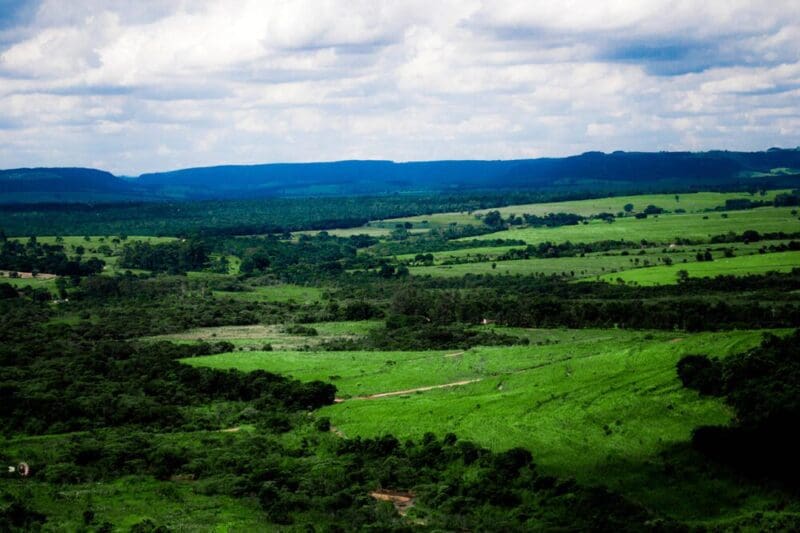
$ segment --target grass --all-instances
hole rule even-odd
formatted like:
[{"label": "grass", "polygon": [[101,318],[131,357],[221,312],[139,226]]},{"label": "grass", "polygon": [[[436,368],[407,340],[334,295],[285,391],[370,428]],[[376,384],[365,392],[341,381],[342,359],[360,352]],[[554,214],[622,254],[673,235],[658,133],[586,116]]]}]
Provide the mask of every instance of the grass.
[{"label": "grass", "polygon": [[252,290],[242,291],[214,291],[214,295],[218,297],[226,297],[245,301],[268,302],[288,302],[293,301],[297,303],[308,304],[318,303],[322,299],[323,290],[316,287],[295,285],[291,284],[276,285],[252,287]]},{"label": "grass", "polygon": [[528,228],[512,229],[470,238],[479,240],[494,239],[518,239],[530,244],[537,244],[544,241],[586,243],[607,240],[624,240],[637,241],[644,240],[666,244],[680,238],[707,240],[713,236],[730,232],[741,233],[746,230],[751,229],[761,233],[770,232],[800,232],[800,219],[791,213],[792,208],[781,208],[765,207],[744,211],[736,211],[725,213],[695,213],[663,215],[641,219],[626,217],[609,224],[601,221],[593,221],[588,224],[550,228]]},{"label": "grass", "polygon": [[446,226],[454,223],[460,225],[481,225],[481,221],[475,216],[494,210],[499,211],[504,218],[513,213],[518,216],[525,214],[541,216],[551,213],[565,212],[589,216],[604,212],[615,214],[622,212],[625,205],[629,203],[634,206],[634,212],[640,211],[649,205],[655,205],[670,211],[683,208],[687,213],[698,212],[724,206],[726,200],[745,198],[754,201],[766,200],[771,202],[777,194],[790,191],[786,190],[771,190],[763,197],[759,195],[752,196],[747,193],[727,193],[705,192],[678,195],[670,194],[655,194],[624,196],[586,200],[529,204],[521,204],[497,208],[477,210],[473,212],[456,212],[440,213],[371,222],[371,226],[394,228],[395,224],[409,222],[416,228],[430,228]]},{"label": "grass", "polygon": [[[607,484],[665,512],[686,519],[701,519],[709,510],[702,508],[719,488],[709,482],[684,481],[665,488],[647,472],[661,452],[687,442],[692,429],[703,424],[726,424],[731,413],[719,400],[702,397],[682,387],[675,374],[675,364],[684,354],[707,353],[723,356],[751,348],[759,344],[762,332],[746,331],[695,334],[614,330],[522,330],[501,328],[510,333],[528,336],[534,344],[524,347],[479,347],[449,358],[442,352],[273,352],[218,355],[188,360],[189,364],[247,370],[261,368],[290,375],[303,380],[321,379],[335,382],[341,397],[358,396],[477,379],[477,383],[372,400],[351,399],[320,411],[347,437],[393,434],[400,438],[418,438],[428,431],[441,435],[452,432],[498,451],[519,445],[531,450],[538,464],[549,473],[575,477],[581,482]],[[743,507],[735,485],[725,485],[725,496],[717,503],[716,518],[738,515]],[[676,491],[697,491],[697,501]]]},{"label": "grass", "polygon": [[[494,262],[490,259],[478,262],[445,265],[440,263],[450,257],[446,251],[433,256],[441,261],[438,265],[410,267],[409,271],[412,275],[440,277],[460,277],[467,274],[528,275],[537,274],[570,276],[576,279],[595,278],[599,276],[608,281],[618,279],[615,273],[626,271],[642,272],[659,267],[668,272],[675,272],[682,268],[691,268],[695,263],[696,254],[710,248],[715,261],[724,257],[723,249],[732,248],[737,255],[758,254],[759,247],[778,244],[784,241],[765,241],[746,244],[739,243],[721,244],[710,246],[702,245],[682,246],[672,249],[661,247],[640,248],[625,250],[628,255],[622,255],[623,251],[619,250],[610,252],[587,254],[583,257],[537,258]],[[667,257],[674,262],[672,267],[660,266]]]},{"label": "grass", "polygon": [[[319,333],[315,336],[294,335],[285,332],[285,326],[277,325],[223,326],[219,327],[197,328],[180,333],[151,337],[150,340],[166,340],[184,342],[204,341],[209,342],[227,341],[232,343],[239,349],[247,349],[260,348],[269,343],[273,348],[281,350],[296,350],[302,348],[316,346],[325,341],[354,338],[366,335],[371,330],[381,323],[377,321],[342,321],[340,322],[326,322],[309,324],[305,326],[312,327]],[[250,353],[244,353],[239,355],[246,357]]]},{"label": "grass", "polygon": [[[57,485],[38,480],[35,474],[23,482],[17,478],[4,477],[0,482],[0,488],[26,500],[32,507],[48,516],[42,531],[95,531],[83,525],[83,511],[90,507],[95,512],[95,527],[107,521],[113,524],[115,531],[129,531],[132,526],[148,518],[172,531],[228,532],[261,530],[264,526],[263,512],[255,498],[235,498],[219,494],[202,494],[191,481],[159,481],[150,476],[127,476],[111,481],[100,481],[89,483]],[[52,462],[56,451],[71,446],[72,434],[22,437],[2,441],[4,454],[17,460],[26,460],[37,469]],[[174,433],[155,436],[156,440],[180,441],[185,447],[201,446],[208,440],[235,439],[236,435],[217,432],[199,431],[190,433]]]},{"label": "grass", "polygon": [[766,254],[757,254],[738,257],[717,259],[711,262],[693,262],[685,264],[662,265],[649,268],[631,270],[617,274],[606,274],[600,278],[605,281],[614,282],[620,279],[627,283],[635,283],[641,285],[650,285],[673,284],[677,283],[677,273],[681,270],[686,270],[690,277],[711,277],[721,275],[734,275],[763,274],[769,272],[788,272],[796,268],[800,268],[800,252],[779,252]]}]

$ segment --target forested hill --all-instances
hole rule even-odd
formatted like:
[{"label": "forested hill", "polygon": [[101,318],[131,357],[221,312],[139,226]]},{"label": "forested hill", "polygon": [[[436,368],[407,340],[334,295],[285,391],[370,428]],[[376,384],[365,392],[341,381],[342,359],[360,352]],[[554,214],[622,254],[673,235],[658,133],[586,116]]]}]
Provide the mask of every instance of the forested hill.
[{"label": "forested hill", "polygon": [[110,202],[132,200],[142,200],[155,197],[153,192],[148,191],[137,183],[117,177],[106,171],[87,168],[18,168],[20,169],[0,170],[0,203],[61,202]]},{"label": "forested hill", "polygon": [[145,174],[137,178],[117,178],[108,173],[90,169],[21,169],[0,171],[0,202],[51,201],[88,201],[160,198],[210,199],[291,196],[344,196],[406,192],[428,192],[470,189],[526,188],[610,192],[620,190],[708,188],[750,184],[757,186],[796,186],[800,172],[800,149],[772,149],[762,152],[615,152],[610,154],[591,152],[569,157],[502,161],[442,161],[397,163],[389,161],[345,161],[325,163],[286,163],[255,165],[234,165],[186,169],[159,173]]}]

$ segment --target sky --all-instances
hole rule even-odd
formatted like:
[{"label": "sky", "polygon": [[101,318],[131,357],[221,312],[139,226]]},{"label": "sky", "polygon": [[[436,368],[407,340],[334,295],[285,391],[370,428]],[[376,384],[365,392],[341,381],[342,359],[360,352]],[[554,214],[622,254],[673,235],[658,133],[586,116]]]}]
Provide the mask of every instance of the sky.
[{"label": "sky", "polygon": [[800,146],[800,7],[797,0],[739,1],[735,0],[435,1],[136,0],[0,0],[0,168],[31,166],[86,166],[109,170],[120,175],[215,164],[380,159],[400,161],[447,159],[511,159],[569,155],[588,151],[749,150]]}]

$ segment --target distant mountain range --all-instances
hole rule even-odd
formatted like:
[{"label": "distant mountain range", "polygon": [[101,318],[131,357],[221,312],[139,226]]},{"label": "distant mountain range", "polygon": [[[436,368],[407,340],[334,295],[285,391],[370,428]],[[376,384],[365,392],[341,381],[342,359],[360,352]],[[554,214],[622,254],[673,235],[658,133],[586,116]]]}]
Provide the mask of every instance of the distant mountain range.
[{"label": "distant mountain range", "polygon": [[397,163],[389,161],[346,161],[323,163],[288,163],[205,167],[146,174],[134,178],[118,177],[106,171],[84,168],[27,168],[0,170],[0,203],[65,202],[107,202],[188,199],[223,199],[273,197],[340,196],[472,190],[535,189],[574,191],[579,190],[679,190],[739,186],[800,186],[800,149],[771,149],[760,152],[615,152],[611,153],[591,152],[571,157],[499,161],[441,161]]}]

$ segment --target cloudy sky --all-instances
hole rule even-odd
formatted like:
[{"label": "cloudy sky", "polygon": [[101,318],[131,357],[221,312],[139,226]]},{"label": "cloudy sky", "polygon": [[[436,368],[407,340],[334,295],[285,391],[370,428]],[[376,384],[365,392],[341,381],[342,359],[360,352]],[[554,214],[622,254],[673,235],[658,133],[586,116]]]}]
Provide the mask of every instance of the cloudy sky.
[{"label": "cloudy sky", "polygon": [[354,159],[426,160],[451,158],[500,159],[564,155],[593,150],[698,150],[716,148],[748,150],[800,146],[800,11],[797,0],[548,1],[412,0],[407,1],[159,0],[0,0],[0,169],[21,166],[92,166],[123,174],[214,164]]}]

